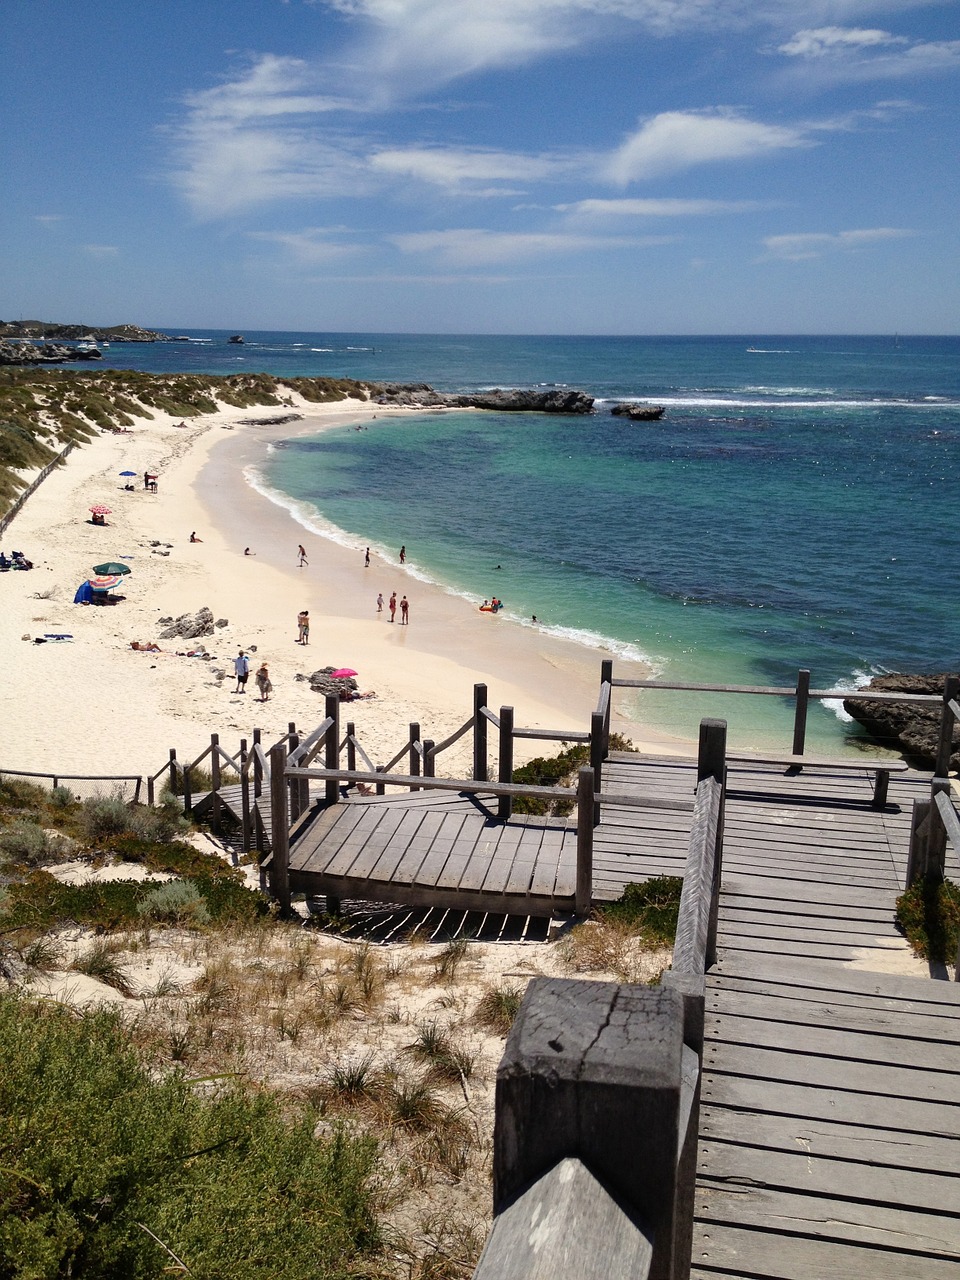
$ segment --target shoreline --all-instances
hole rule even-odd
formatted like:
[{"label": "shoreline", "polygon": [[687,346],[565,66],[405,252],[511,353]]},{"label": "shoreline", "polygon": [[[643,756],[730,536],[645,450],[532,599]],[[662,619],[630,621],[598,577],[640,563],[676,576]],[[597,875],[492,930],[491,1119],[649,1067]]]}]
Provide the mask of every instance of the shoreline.
[{"label": "shoreline", "polygon": [[[5,547],[21,550],[37,567],[1,577],[5,617],[0,652],[8,677],[0,692],[0,712],[9,728],[0,767],[62,773],[154,773],[174,747],[182,760],[196,758],[215,731],[230,754],[256,724],[272,742],[293,722],[308,732],[323,718],[323,699],[296,677],[329,665],[354,667],[360,687],[377,697],[343,705],[342,719],[352,721],[371,760],[386,761],[407,741],[410,721],[421,723],[422,737],[440,741],[471,717],[474,682],[487,683],[490,706],[513,705],[523,727],[584,730],[596,703],[601,652],[508,619],[483,616],[470,602],[377,556],[364,570],[363,553],[306,529],[288,509],[254,489],[243,471],[262,460],[267,443],[382,416],[411,413],[347,400],[317,406],[292,397],[300,422],[258,426],[252,420],[276,416],[276,407],[230,408],[192,419],[183,430],[167,414],[138,419],[130,432],[102,433],[74,452],[30,497],[5,533]],[[178,657],[190,644],[159,639],[159,618],[194,613],[205,605],[228,624],[203,641],[213,659]],[[132,573],[120,586],[125,599],[111,607],[74,606],[73,593],[97,562],[128,557]],[[247,694],[234,694],[232,660],[240,646],[269,663],[275,693],[261,704],[251,678]],[[689,754],[695,747],[617,715],[613,725],[645,750]],[[376,591],[410,596],[410,625],[391,624],[376,613]],[[454,776],[469,762],[468,737],[441,758],[441,771]],[[307,607],[313,623],[308,647],[296,644],[296,615]],[[86,509],[98,501],[113,507],[106,527],[91,526]],[[157,495],[138,487],[144,469],[160,473]],[[73,641],[33,644],[20,638],[67,632]],[[518,755],[517,762],[560,749],[543,742]],[[131,641],[159,643],[160,653],[134,652]],[[297,544],[307,546],[308,566],[296,567]],[[133,491],[124,490],[119,472],[134,470]],[[618,673],[645,669],[618,658]]]}]

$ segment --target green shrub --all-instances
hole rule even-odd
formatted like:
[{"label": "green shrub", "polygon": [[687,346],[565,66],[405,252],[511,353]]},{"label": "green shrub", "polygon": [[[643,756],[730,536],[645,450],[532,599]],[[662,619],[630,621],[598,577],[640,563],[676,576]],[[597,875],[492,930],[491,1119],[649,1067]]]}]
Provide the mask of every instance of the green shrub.
[{"label": "green shrub", "polygon": [[597,909],[595,914],[601,920],[625,925],[649,946],[670,946],[675,939],[683,881],[682,877],[659,876],[640,883],[627,884],[620,899]]},{"label": "green shrub", "polygon": [[896,923],[918,956],[936,963],[954,962],[957,956],[958,936],[960,932],[960,887],[948,880],[938,881],[932,878],[925,878],[914,883],[912,887],[898,897],[896,904]]},{"label": "green shrub", "polygon": [[286,1119],[278,1102],[265,1093],[249,1095],[235,1084],[198,1096],[180,1073],[158,1079],[142,1065],[118,1018],[108,1011],[80,1015],[64,1007],[1,996],[0,1013],[0,1275],[15,1280],[155,1280],[178,1271],[205,1280],[229,1275],[232,1280],[298,1280],[373,1275],[381,1246],[373,1184],[376,1144],[338,1129],[318,1141],[311,1110]]},{"label": "green shrub", "polygon": [[[552,757],[538,757],[513,771],[512,779],[515,783],[539,786],[575,786],[579,770],[590,764],[590,750],[587,744],[577,744]],[[543,815],[566,816],[573,811],[575,800],[562,798],[553,801],[539,797],[516,797],[513,807],[515,812]],[[611,734],[609,744],[611,751],[634,751],[633,742],[618,734]]]},{"label": "green shrub", "polygon": [[132,832],[131,810],[120,795],[107,796],[97,795],[84,801],[80,817],[80,829],[87,839],[95,843],[110,837]]},{"label": "green shrub", "polygon": [[197,927],[209,923],[210,913],[203,898],[194,884],[188,881],[171,881],[152,890],[137,906],[138,915],[149,921],[171,923],[187,927]]},{"label": "green shrub", "polygon": [[65,837],[49,833],[36,822],[28,819],[20,819],[0,831],[0,854],[13,863],[29,867],[39,867],[46,863],[67,857],[73,850],[73,842]]}]

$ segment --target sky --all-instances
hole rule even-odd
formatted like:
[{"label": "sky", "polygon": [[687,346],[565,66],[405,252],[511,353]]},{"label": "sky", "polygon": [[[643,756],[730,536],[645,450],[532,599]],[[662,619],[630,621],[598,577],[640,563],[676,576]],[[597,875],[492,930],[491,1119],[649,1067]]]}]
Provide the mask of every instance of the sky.
[{"label": "sky", "polygon": [[960,0],[285,0],[4,0],[0,33],[0,317],[159,327],[371,332],[549,334],[960,333]]}]

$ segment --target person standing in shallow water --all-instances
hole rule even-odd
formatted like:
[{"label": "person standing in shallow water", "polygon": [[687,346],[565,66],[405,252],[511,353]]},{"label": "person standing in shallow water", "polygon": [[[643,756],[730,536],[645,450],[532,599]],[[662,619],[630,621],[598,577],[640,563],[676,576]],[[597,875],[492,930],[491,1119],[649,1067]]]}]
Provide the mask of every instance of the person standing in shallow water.
[{"label": "person standing in shallow water", "polygon": [[405,563],[406,555],[406,550],[405,545],[402,545],[400,549],[399,556],[399,561],[401,565]]},{"label": "person standing in shallow water", "polygon": [[401,625],[408,624],[408,619],[409,603],[405,594],[401,599],[400,603],[401,619]]},{"label": "person standing in shallow water", "polygon": [[395,620],[395,616],[397,605],[397,599],[395,591],[391,593],[389,604],[390,620],[392,624]]},{"label": "person standing in shallow water", "polygon": [[365,554],[364,567],[369,568],[371,563],[370,548],[367,546]]}]

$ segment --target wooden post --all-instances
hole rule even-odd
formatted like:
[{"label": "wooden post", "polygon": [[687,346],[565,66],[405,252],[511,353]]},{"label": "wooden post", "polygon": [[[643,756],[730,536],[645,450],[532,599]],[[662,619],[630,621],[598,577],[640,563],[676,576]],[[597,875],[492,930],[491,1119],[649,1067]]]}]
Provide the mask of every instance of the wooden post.
[{"label": "wooden post", "polygon": [[212,820],[211,825],[213,830],[217,835],[221,834],[221,816],[219,791],[221,783],[221,770],[219,754],[219,737],[218,733],[212,733],[210,738],[211,744],[210,756],[211,760],[212,814]]},{"label": "wooden post", "polygon": [[[290,820],[292,825],[301,814],[301,793],[298,779],[291,779],[289,786]],[[294,731],[295,727],[291,722],[287,738],[287,745],[288,757],[300,746],[300,736]]]},{"label": "wooden post", "polygon": [[[262,794],[263,771],[259,755],[254,758],[254,765],[253,769],[254,777],[254,799],[258,798]],[[261,745],[261,731],[258,727],[253,730],[253,743],[256,747]]]},{"label": "wooden post", "polygon": [[709,969],[716,963],[717,955],[716,947],[719,907],[719,895],[722,876],[722,853],[725,810],[726,766],[726,720],[704,719],[700,725],[698,760],[698,782],[708,777],[715,779],[721,787],[715,850],[714,867],[705,963],[705,968]]},{"label": "wooden post", "polygon": [[[327,694],[325,700],[325,716],[333,721],[325,736],[325,768],[336,770],[339,766],[339,716],[340,700],[337,694]],[[339,779],[331,778],[325,781],[325,800],[327,805],[336,804],[339,798]]]},{"label": "wooden post", "polygon": [[434,740],[426,739],[423,743],[423,776],[431,778],[435,776],[435,757],[433,753],[435,745]]},{"label": "wooden post", "polygon": [[[498,781],[508,783],[512,782],[513,764],[513,745],[514,707],[502,706],[500,711],[499,759]],[[508,820],[512,815],[512,797],[505,795],[498,798],[498,817],[502,820]]]},{"label": "wooden post", "polygon": [[[408,735],[409,749],[409,775],[417,777],[421,776],[421,758],[416,748],[416,744],[420,743],[420,724],[416,722],[410,722]],[[415,792],[421,789],[415,785],[410,785],[410,791]]]},{"label": "wooden post", "polygon": [[905,889],[911,888],[913,884],[925,874],[927,858],[927,838],[929,830],[929,818],[931,806],[929,801],[913,801],[911,816],[911,826],[905,884]]},{"label": "wooden post", "polygon": [[612,684],[613,674],[613,659],[602,659],[601,664],[601,675],[600,680],[601,686],[606,683]]},{"label": "wooden post", "polygon": [[945,865],[947,834],[936,800],[938,794],[943,793],[949,797],[951,793],[951,784],[946,777],[934,777],[932,781],[928,835],[926,845],[926,863],[924,876],[942,882],[945,876]]},{"label": "wooden post", "polygon": [[186,816],[192,815],[192,799],[190,775],[190,765],[185,765],[183,769],[183,796],[184,812]]},{"label": "wooden post", "polygon": [[175,794],[177,785],[177,754],[175,749],[171,748],[169,751],[169,784],[171,792]]},{"label": "wooden post", "polygon": [[960,679],[956,676],[948,676],[945,682],[943,705],[941,719],[940,738],[934,774],[938,778],[947,778],[949,773],[954,725],[954,716],[949,704],[956,699],[960,690]]},{"label": "wooden post", "polygon": [[575,895],[575,911],[578,916],[586,916],[592,907],[592,880],[594,825],[594,797],[596,785],[594,770],[588,766],[579,770],[577,805],[577,865]]},{"label": "wooden post", "polygon": [[241,739],[239,755],[240,764],[241,808],[241,822],[242,848],[244,853],[250,852],[252,841],[249,776],[247,768],[248,754],[246,739]]},{"label": "wooden post", "polygon": [[[375,785],[375,794],[382,797],[385,793],[385,785],[382,781],[378,781]],[[379,775],[385,772],[385,766],[379,763],[376,767],[376,771]]]},{"label": "wooden post", "polygon": [[473,738],[474,742],[473,779],[480,781],[488,781],[487,720],[483,712],[487,704],[487,684],[475,683],[474,688],[473,708],[474,722]]},{"label": "wooden post", "polygon": [[[594,794],[598,797],[602,787],[602,765],[605,754],[604,733],[604,715],[595,711],[591,715],[590,740],[590,766],[593,771],[595,781]],[[601,800],[597,797],[593,802],[593,826],[599,825],[601,818]]]},{"label": "wooden post", "polygon": [[799,755],[804,754],[806,724],[809,701],[810,678],[811,674],[809,669],[799,669],[797,678],[795,719],[792,754]]},{"label": "wooden post", "polygon": [[346,729],[347,753],[347,769],[352,772],[356,771],[356,761],[355,726],[354,722],[347,722]]},{"label": "wooden post", "polygon": [[272,817],[271,826],[271,839],[272,855],[268,868],[269,891],[278,903],[283,914],[290,911],[289,865],[289,823],[287,811],[287,789],[285,775],[287,760],[287,751],[282,742],[270,751],[270,788]]},{"label": "wooden post", "polygon": [[[576,1157],[625,1209],[632,1219],[654,1233],[650,1280],[674,1280],[674,1225],[680,1128],[686,1113],[683,1077],[696,1069],[689,1050],[683,1050],[683,1000],[672,990],[563,979],[534,978],[512,1027],[497,1075],[494,1145],[494,1211],[498,1216],[564,1158]],[[519,1267],[512,1275],[527,1276],[551,1274],[531,1265]]]},{"label": "wooden post", "polygon": [[148,805],[153,806],[155,802],[154,781],[153,776],[147,778],[147,801]]}]

